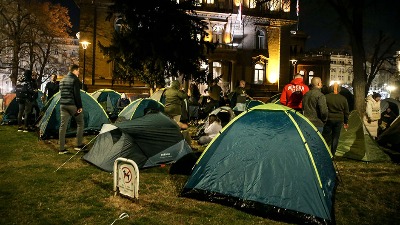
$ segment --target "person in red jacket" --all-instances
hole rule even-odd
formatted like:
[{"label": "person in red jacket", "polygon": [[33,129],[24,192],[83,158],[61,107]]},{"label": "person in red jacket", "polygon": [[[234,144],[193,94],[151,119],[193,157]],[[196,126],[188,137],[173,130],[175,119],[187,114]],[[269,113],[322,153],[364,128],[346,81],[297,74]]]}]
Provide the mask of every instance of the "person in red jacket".
[{"label": "person in red jacket", "polygon": [[283,105],[287,106],[296,110],[301,111],[302,109],[302,99],[305,94],[309,91],[309,87],[303,83],[303,79],[301,74],[297,74],[291,82],[285,86],[282,92],[280,99],[280,103]]}]

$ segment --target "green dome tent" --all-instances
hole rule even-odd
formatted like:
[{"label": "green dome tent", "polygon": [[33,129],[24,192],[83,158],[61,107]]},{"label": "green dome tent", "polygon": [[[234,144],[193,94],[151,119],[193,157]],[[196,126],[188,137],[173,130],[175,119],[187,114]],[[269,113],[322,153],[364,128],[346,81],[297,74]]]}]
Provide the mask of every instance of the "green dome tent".
[{"label": "green dome tent", "polygon": [[368,132],[358,111],[355,110],[350,113],[348,122],[349,126],[347,131],[342,127],[337,150],[334,155],[357,160],[366,161],[390,161],[390,157],[382,151],[376,141],[372,139]]},{"label": "green dome tent", "polygon": [[145,115],[147,111],[152,110],[160,111],[163,112],[164,110],[164,105],[158,101],[153,99],[147,98],[141,98],[132,102],[127,106],[119,113],[117,121],[131,120]]},{"label": "green dome tent", "polygon": [[165,94],[164,94],[166,90],[166,88],[161,88],[163,89],[160,89],[154,92],[154,93],[148,98],[153,99],[162,103],[163,104],[165,104]]},{"label": "green dome tent", "polygon": [[266,104],[254,107],[236,117],[215,137],[205,150],[196,164],[181,194],[183,196],[230,205],[263,216],[270,216],[296,223],[333,223],[333,203],[336,175],[330,152],[320,133],[303,115],[285,106],[274,104]]},{"label": "green dome tent", "polygon": [[133,160],[137,164],[139,168],[154,167],[162,164],[173,163],[185,155],[192,152],[190,147],[185,140],[177,124],[167,116],[160,112],[153,112],[132,120],[124,121],[114,125],[108,124],[103,125],[103,128],[97,137],[91,150],[83,156],[83,159],[108,172],[112,172],[114,162],[117,158],[121,157]]},{"label": "green dome tent", "polygon": [[121,97],[121,94],[113,90],[109,89],[100,89],[96,91],[92,93],[91,92],[91,96],[98,101],[98,102],[108,114],[118,114],[118,110],[117,105],[118,101]]},{"label": "green dome tent", "polygon": [[[19,105],[14,96],[9,105],[7,107],[4,113],[3,118],[1,124],[17,124],[18,121],[17,120],[19,108]],[[41,100],[42,95],[43,97],[43,92],[39,90],[38,92],[38,96],[36,100],[38,106],[40,111],[44,107],[43,103]],[[39,116],[40,112],[37,112],[36,115]]]},{"label": "green dome tent", "polygon": [[[108,117],[106,113],[99,103],[90,95],[86,91],[81,90],[80,92],[82,100],[83,109],[84,117],[84,132],[92,132],[99,131],[104,123],[109,123]],[[61,96],[59,92],[53,96],[51,100],[46,106],[47,108],[38,124],[39,130],[39,138],[44,139],[54,137],[58,138],[58,134],[60,123],[60,105],[59,101]],[[67,135],[72,135],[76,133],[76,127],[70,127],[76,125],[72,118],[69,125],[67,129]]]}]

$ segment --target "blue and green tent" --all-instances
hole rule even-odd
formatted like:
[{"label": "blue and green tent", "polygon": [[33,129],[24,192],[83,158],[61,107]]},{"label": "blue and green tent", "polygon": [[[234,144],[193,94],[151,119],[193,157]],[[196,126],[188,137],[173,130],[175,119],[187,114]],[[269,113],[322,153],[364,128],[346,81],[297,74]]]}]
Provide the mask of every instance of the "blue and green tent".
[{"label": "blue and green tent", "polygon": [[104,170],[109,172],[113,171],[114,162],[117,158],[121,157],[133,160],[137,164],[140,169],[150,167],[158,166],[175,162],[187,154],[192,153],[192,150],[184,138],[177,123],[161,112],[154,112],[154,111],[140,117],[114,124],[105,124],[94,142],[93,146],[88,153],[83,156],[83,159]]},{"label": "blue and green tent", "polygon": [[119,113],[117,121],[132,120],[132,119],[144,116],[148,111],[153,110],[163,112],[164,110],[164,105],[160,102],[156,100],[149,98],[140,98],[132,102],[127,106]]},{"label": "blue and green tent", "polygon": [[336,175],[330,152],[324,140],[315,126],[302,115],[290,108],[276,104],[267,104],[254,107],[238,116],[223,128],[220,134],[215,137],[205,150],[197,162],[189,178],[182,191],[182,196],[226,204],[259,215],[300,224],[307,223],[333,223],[333,203],[336,180]]},{"label": "blue and green tent", "polygon": [[[99,131],[103,124],[110,122],[106,113],[100,104],[90,95],[86,91],[81,90],[80,92],[82,100],[84,117],[84,132],[88,133],[93,132]],[[60,125],[61,118],[60,117],[60,105],[59,101],[61,96],[59,92],[52,97],[50,102],[46,106],[47,108],[37,126],[39,127],[39,137],[42,139],[54,138],[58,138],[58,133]],[[74,135],[76,132],[76,123],[72,121],[72,117],[68,126],[67,131],[67,135]]]},{"label": "blue and green tent", "polygon": [[[12,99],[10,103],[7,107],[4,113],[3,118],[1,124],[17,124],[17,120],[19,108],[19,105],[15,98],[13,99]],[[42,103],[41,97],[43,96],[43,92],[39,90],[38,91],[38,96],[36,100],[36,101],[40,111],[44,106],[43,101]],[[37,112],[36,115],[38,117],[40,113],[41,112]]]},{"label": "blue and green tent", "polygon": [[98,102],[108,114],[113,115],[117,115],[118,113],[118,109],[117,105],[118,101],[121,97],[121,94],[111,89],[100,89],[90,94],[92,97],[98,101]]}]

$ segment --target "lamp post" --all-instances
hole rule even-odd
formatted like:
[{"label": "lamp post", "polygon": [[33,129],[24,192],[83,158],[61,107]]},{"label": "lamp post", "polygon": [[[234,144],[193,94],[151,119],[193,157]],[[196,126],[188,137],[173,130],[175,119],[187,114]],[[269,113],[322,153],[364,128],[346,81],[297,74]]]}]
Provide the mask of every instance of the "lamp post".
[{"label": "lamp post", "polygon": [[85,77],[86,67],[85,69],[86,64],[85,59],[86,61],[86,50],[89,44],[92,44],[86,41],[81,41],[83,42],[80,42],[84,51],[82,52],[84,53],[83,60],[83,69],[82,84],[82,89],[84,89]]},{"label": "lamp post", "polygon": [[293,66],[293,78],[296,74],[296,69],[295,71],[296,65],[296,64],[298,60],[294,59],[290,59],[292,60],[288,60],[291,62]]}]

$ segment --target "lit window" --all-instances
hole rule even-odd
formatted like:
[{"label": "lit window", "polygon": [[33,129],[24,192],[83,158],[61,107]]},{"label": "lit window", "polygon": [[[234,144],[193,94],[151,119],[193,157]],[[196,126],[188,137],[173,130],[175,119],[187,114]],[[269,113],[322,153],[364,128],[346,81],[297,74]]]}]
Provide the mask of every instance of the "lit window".
[{"label": "lit window", "polygon": [[264,49],[265,47],[265,35],[263,31],[259,30],[258,30],[256,34],[256,49]]},{"label": "lit window", "polygon": [[206,0],[206,4],[214,4],[214,0]]},{"label": "lit window", "polygon": [[254,0],[250,0],[249,3],[249,8],[255,8],[256,6],[256,1]]},{"label": "lit window", "polygon": [[217,78],[221,75],[222,69],[222,67],[221,62],[213,62],[213,79]]},{"label": "lit window", "polygon": [[308,75],[308,80],[310,84],[311,82],[311,80],[314,76],[314,72],[312,71],[310,71]]},{"label": "lit window", "polygon": [[254,82],[254,84],[262,84],[264,83],[264,79],[265,73],[264,74],[265,68],[264,70],[264,65],[260,63],[256,63],[258,64],[255,64]]}]

